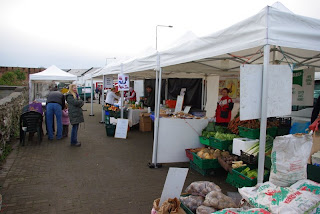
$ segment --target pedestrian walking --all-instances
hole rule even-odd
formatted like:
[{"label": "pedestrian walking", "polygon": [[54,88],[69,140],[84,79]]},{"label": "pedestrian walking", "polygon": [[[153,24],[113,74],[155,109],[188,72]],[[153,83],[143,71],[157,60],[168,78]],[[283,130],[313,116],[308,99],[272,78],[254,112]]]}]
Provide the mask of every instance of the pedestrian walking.
[{"label": "pedestrian walking", "polygon": [[65,98],[63,94],[61,92],[57,91],[57,87],[54,87],[52,91],[49,94],[47,98],[46,109],[46,122],[48,134],[48,138],[49,140],[53,140],[53,124],[54,116],[56,117],[57,127],[57,132],[56,139],[59,140],[62,138],[62,109],[64,108],[65,104]]},{"label": "pedestrian walking", "polygon": [[63,132],[62,136],[64,137],[68,137],[68,133],[70,121],[68,111],[68,106],[69,105],[65,104],[65,108],[62,111],[62,120],[63,128]]},{"label": "pedestrian walking", "polygon": [[72,84],[69,87],[69,92],[66,97],[66,100],[68,104],[68,110],[70,122],[72,126],[71,137],[71,146],[73,146],[80,147],[81,145],[77,138],[78,131],[79,125],[80,123],[84,122],[83,112],[81,107],[85,104],[84,103],[80,98],[77,92],[77,90],[76,85]]}]

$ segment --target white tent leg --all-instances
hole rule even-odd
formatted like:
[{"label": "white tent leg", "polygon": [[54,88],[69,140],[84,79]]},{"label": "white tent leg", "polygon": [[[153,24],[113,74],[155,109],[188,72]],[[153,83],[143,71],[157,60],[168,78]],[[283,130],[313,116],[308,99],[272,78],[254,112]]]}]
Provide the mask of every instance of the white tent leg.
[{"label": "white tent leg", "polygon": [[104,112],[103,108],[105,100],[104,102],[104,96],[105,82],[105,75],[103,75],[103,79],[102,94],[102,102],[100,99],[100,101],[102,105],[102,112],[101,119],[100,123],[104,123]]},{"label": "white tent leg", "polygon": [[93,79],[91,75],[91,94],[90,92],[91,96],[90,94],[91,100],[91,114],[90,112],[89,116],[94,116],[93,111],[93,97],[94,93],[93,84]]},{"label": "white tent leg", "polygon": [[161,90],[161,86],[162,74],[160,66],[160,57],[158,54],[157,59],[156,80],[156,86],[157,90],[155,91],[156,101],[155,109],[156,109],[155,115],[154,132],[153,154],[152,157],[152,167],[157,168],[158,168],[157,157],[158,142],[159,128],[159,112],[160,108]]},{"label": "white tent leg", "polygon": [[[124,91],[121,91],[121,99],[120,103],[121,111],[121,119],[123,119],[123,107],[124,95]],[[123,64],[121,64],[121,72],[123,75]]]},{"label": "white tent leg", "polygon": [[265,152],[266,137],[267,121],[267,108],[268,88],[268,68],[270,56],[270,45],[266,45],[264,48],[264,58],[263,69],[262,90],[262,104],[261,113],[260,134],[259,152],[258,171],[258,177],[257,179],[258,183],[263,183],[264,172]]}]

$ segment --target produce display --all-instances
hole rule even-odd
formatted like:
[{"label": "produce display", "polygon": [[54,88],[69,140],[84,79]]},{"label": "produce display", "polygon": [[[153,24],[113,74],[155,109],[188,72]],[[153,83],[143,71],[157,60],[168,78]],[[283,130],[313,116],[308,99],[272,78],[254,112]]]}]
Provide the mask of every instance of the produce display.
[{"label": "produce display", "polygon": [[[232,133],[236,134],[239,134],[239,130],[238,128],[239,126],[252,129],[259,129],[260,127],[260,121],[258,120],[248,120],[240,121],[240,116],[236,117],[228,123],[228,128]],[[279,125],[279,121],[275,120],[271,121],[272,120],[268,120],[267,124],[267,128],[276,127],[280,126]]]},{"label": "produce display", "polygon": [[227,154],[224,152],[222,152],[218,149],[203,148],[202,150],[201,148],[201,150],[197,152],[197,156],[198,156],[202,159],[216,159],[221,156]]},{"label": "produce display", "polygon": [[138,104],[132,103],[134,104],[130,104],[128,108],[135,109],[143,109],[141,105],[142,104]]},{"label": "produce display", "polygon": [[214,137],[214,138],[224,141],[230,141],[234,139],[235,138],[240,137],[234,134],[223,133],[217,132],[216,132],[215,136]]},{"label": "produce display", "polygon": [[232,161],[232,167],[233,169],[245,166],[248,166],[242,162],[244,161]]},{"label": "produce display", "polygon": [[193,212],[195,212],[200,205],[204,202],[204,198],[203,196],[199,196],[189,195],[191,196],[181,197],[180,196],[180,201]]},{"label": "produce display", "polygon": [[205,197],[209,192],[214,191],[221,191],[221,188],[217,185],[212,182],[206,181],[197,181],[199,182],[194,182],[189,185],[185,190],[185,192],[189,194],[201,196]]},{"label": "produce display", "polygon": [[214,137],[216,133],[217,132],[203,130],[202,132],[202,136],[207,138]]},{"label": "produce display", "polygon": [[119,107],[117,107],[113,105],[105,104],[105,106],[104,106],[106,110],[111,111],[120,111]]},{"label": "produce display", "polygon": [[203,205],[215,208],[219,210],[226,208],[235,208],[237,207],[233,200],[229,197],[225,195],[219,191],[212,191],[206,195],[205,200],[203,203]]},{"label": "produce display", "polygon": [[[265,151],[266,155],[271,154],[271,150],[272,152],[274,138],[269,135],[267,135],[266,138]],[[245,151],[243,151],[250,155],[257,156],[259,152],[259,141],[253,145],[248,149]]]},{"label": "produce display", "polygon": [[[253,179],[257,178],[258,174],[258,169],[251,169],[248,167],[247,167],[240,172],[240,173],[252,179]],[[264,175],[266,175],[270,172],[268,170],[264,170]]]},{"label": "produce display", "polygon": [[200,206],[196,209],[196,214],[210,214],[217,211],[215,208],[202,205]]}]

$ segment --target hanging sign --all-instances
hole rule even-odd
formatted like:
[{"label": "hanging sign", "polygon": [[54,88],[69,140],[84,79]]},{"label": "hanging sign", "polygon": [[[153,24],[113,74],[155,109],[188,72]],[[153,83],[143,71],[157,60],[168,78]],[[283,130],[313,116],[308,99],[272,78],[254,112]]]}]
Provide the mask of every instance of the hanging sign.
[{"label": "hanging sign", "polygon": [[113,88],[113,78],[111,77],[105,77],[104,87],[107,88]]},{"label": "hanging sign", "polygon": [[[289,115],[291,114],[292,104],[292,71],[288,65],[268,65],[268,87],[267,110],[267,117],[275,117]],[[244,120],[257,119],[261,118],[261,103],[263,72],[263,65],[244,65],[240,67],[240,120]]]},{"label": "hanging sign", "polygon": [[298,70],[293,71],[293,75],[292,98],[292,105],[309,106],[313,106],[314,94],[314,72],[315,72],[314,68],[308,68],[310,69]]},{"label": "hanging sign", "polygon": [[121,91],[129,91],[130,82],[129,79],[129,75],[127,74],[118,74],[118,90]]}]

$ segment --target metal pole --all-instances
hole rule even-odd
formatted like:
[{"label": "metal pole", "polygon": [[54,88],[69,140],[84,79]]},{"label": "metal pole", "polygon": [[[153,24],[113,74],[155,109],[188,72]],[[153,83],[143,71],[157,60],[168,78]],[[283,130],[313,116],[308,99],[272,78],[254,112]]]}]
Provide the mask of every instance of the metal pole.
[{"label": "metal pole", "polygon": [[[121,119],[123,119],[123,107],[124,93],[125,92],[121,91],[121,99],[120,104],[121,102],[120,106],[121,104]],[[123,74],[123,64],[121,64],[121,74]]]},{"label": "metal pole", "polygon": [[91,100],[91,114],[90,112],[89,116],[94,116],[93,111],[93,96],[94,92],[93,85],[93,78],[91,73],[91,94],[90,92]]},{"label": "metal pole", "polygon": [[165,100],[169,99],[168,98],[168,78],[166,79],[165,90]]},{"label": "metal pole", "polygon": [[[154,109],[158,109],[155,113],[155,118],[154,137],[153,152],[152,159],[152,163],[154,168],[158,168],[157,159],[158,142],[159,128],[159,113],[161,94],[161,87],[158,87],[158,89],[156,92],[156,108]],[[157,58],[157,70],[156,68],[157,76],[156,74],[158,81],[159,79],[159,85],[161,85],[161,80],[162,74],[160,64],[160,57],[158,53]],[[159,76],[158,74],[159,71]]]},{"label": "metal pole", "polygon": [[261,113],[260,134],[259,152],[258,171],[258,177],[257,179],[258,183],[263,183],[264,172],[265,152],[266,137],[267,121],[267,107],[268,101],[267,103],[268,93],[268,70],[270,55],[270,45],[266,45],[264,48],[264,60],[263,65],[262,86],[262,98],[261,105],[262,103]]},{"label": "metal pole", "polygon": [[102,94],[102,102],[101,100],[102,108],[102,112],[101,119],[100,123],[104,123],[104,109],[103,111],[104,103],[105,103],[104,96],[105,82],[105,75],[103,75],[103,79]]},{"label": "metal pole", "polygon": [[[85,88],[86,90],[85,86],[86,87],[84,82],[84,87],[82,87],[82,90],[84,94],[84,103],[86,103],[86,93],[84,92],[86,92]],[[87,111],[87,109],[83,109],[83,111]]]}]

